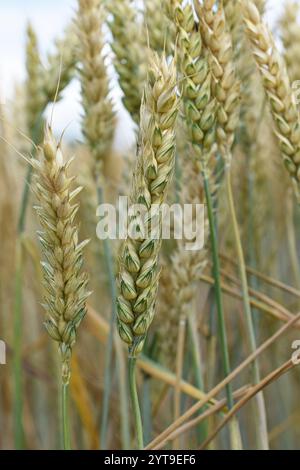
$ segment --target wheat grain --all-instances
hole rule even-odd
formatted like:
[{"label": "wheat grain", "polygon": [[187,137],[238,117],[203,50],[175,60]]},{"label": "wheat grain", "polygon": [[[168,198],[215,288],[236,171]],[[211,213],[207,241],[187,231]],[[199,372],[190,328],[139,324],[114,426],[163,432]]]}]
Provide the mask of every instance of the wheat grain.
[{"label": "wheat grain", "polygon": [[82,97],[84,112],[83,133],[91,149],[95,162],[95,172],[100,175],[99,167],[108,156],[111,149],[115,128],[115,115],[113,109],[113,104],[109,94],[109,86],[105,61],[104,49],[104,41],[101,29],[104,22],[104,10],[98,0],[78,0],[78,11],[77,20],[80,48],[80,57],[81,67],[80,71],[81,77]]},{"label": "wheat grain", "polygon": [[39,220],[44,231],[39,233],[39,238],[45,260],[42,264],[45,283],[45,294],[44,305],[46,312],[45,326],[50,336],[59,343],[62,363],[62,378],[64,384],[68,384],[70,376],[70,362],[72,349],[75,343],[77,330],[86,313],[85,303],[88,296],[87,287],[88,280],[86,274],[81,272],[83,261],[83,249],[87,242],[78,243],[78,230],[74,222],[79,205],[72,202],[82,188],[72,189],[73,177],[69,177],[67,173],[71,160],[64,162],[60,144],[55,141],[50,127],[46,126],[44,139],[40,153],[40,159],[30,161],[35,171],[35,177],[33,185],[33,190],[39,202],[36,209]]},{"label": "wheat grain", "polygon": [[269,101],[275,126],[275,132],[278,138],[282,157],[284,164],[292,179],[297,196],[300,197],[299,191],[300,173],[300,134],[298,113],[293,94],[290,85],[285,65],[280,56],[276,48],[273,37],[263,22],[260,13],[252,1],[248,2],[242,1],[242,8],[245,24],[245,30],[251,44],[253,55],[261,74],[265,91]]},{"label": "wheat grain", "polygon": [[119,279],[120,293],[118,300],[118,319],[120,336],[129,346],[130,356],[135,357],[141,351],[146,337],[147,331],[153,319],[159,274],[158,257],[161,242],[160,237],[161,214],[160,209],[161,205],[165,199],[174,168],[175,152],[175,134],[174,130],[178,109],[178,99],[176,93],[176,67],[173,60],[169,66],[164,55],[161,59],[155,54],[151,60],[141,111],[140,148],[133,180],[133,186],[130,200],[132,205],[137,204],[141,205],[145,211],[140,222],[132,216],[128,222],[136,224],[136,229],[147,229],[137,238],[129,234],[121,250]]}]

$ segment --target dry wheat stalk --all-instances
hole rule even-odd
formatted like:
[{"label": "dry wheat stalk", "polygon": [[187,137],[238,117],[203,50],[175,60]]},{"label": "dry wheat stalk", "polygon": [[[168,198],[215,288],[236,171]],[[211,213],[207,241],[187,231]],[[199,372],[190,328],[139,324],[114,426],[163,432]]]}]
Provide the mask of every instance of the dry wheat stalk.
[{"label": "dry wheat stalk", "polygon": [[129,218],[129,223],[135,224],[136,229],[146,230],[137,237],[133,237],[129,234],[121,250],[120,259],[118,310],[118,320],[120,336],[129,346],[130,356],[135,357],[141,351],[146,337],[147,331],[153,319],[159,275],[158,258],[161,242],[160,236],[161,224],[161,217],[160,208],[165,199],[167,190],[174,170],[175,154],[175,125],[178,109],[178,101],[176,93],[176,66],[173,60],[169,66],[164,55],[161,59],[155,54],[151,60],[141,110],[140,147],[133,179],[133,185],[129,205],[140,204],[146,213],[141,215],[141,219],[133,216]]},{"label": "dry wheat stalk", "polygon": [[242,8],[245,24],[245,31],[250,41],[254,57],[261,74],[265,91],[269,101],[275,126],[275,132],[278,138],[283,162],[291,177],[298,197],[299,197],[300,167],[300,136],[299,119],[297,110],[284,62],[281,59],[275,45],[273,37],[263,22],[260,13],[252,1],[242,1]]},{"label": "dry wheat stalk", "polygon": [[300,80],[300,25],[298,21],[299,3],[288,1],[285,4],[284,12],[280,22],[281,36],[284,47],[284,57],[286,64],[289,76],[291,83],[295,81]]},{"label": "dry wheat stalk", "polygon": [[215,8],[216,0],[204,0],[203,5],[197,4],[197,11],[199,18],[202,37],[205,44],[209,50],[210,65],[213,76],[213,95],[218,103],[217,116],[217,139],[220,150],[223,156],[230,162],[230,151],[233,144],[235,131],[237,127],[239,115],[239,100],[240,86],[236,77],[231,37],[227,29],[224,10],[220,2],[216,11]]},{"label": "dry wheat stalk", "polygon": [[175,24],[177,28],[178,56],[182,81],[182,88],[181,92],[183,101],[184,113],[188,135],[188,138],[192,145],[195,158],[199,161],[205,161],[210,154],[215,138],[215,111],[216,105],[214,100],[211,95],[211,75],[206,55],[202,50],[202,43],[200,34],[195,28],[195,23],[193,10],[190,4],[183,6],[181,0],[165,0],[165,6],[166,12],[169,17]]},{"label": "dry wheat stalk", "polygon": [[114,64],[119,77],[119,84],[124,94],[123,101],[124,105],[131,115],[134,121],[138,124],[140,115],[140,108],[144,85],[146,77],[148,52],[146,46],[145,37],[142,30],[142,26],[138,21],[135,9],[132,0],[110,0],[107,7],[113,16],[109,24],[113,37],[113,42],[111,46],[115,55],[115,59]]},{"label": "dry wheat stalk", "polygon": [[82,273],[83,255],[83,249],[87,242],[78,243],[78,230],[74,222],[79,205],[73,202],[82,188],[72,189],[74,178],[67,175],[71,160],[64,162],[60,144],[55,141],[50,127],[46,126],[44,138],[39,158],[30,161],[35,171],[33,190],[39,202],[36,209],[39,220],[43,228],[43,232],[38,232],[45,260],[42,264],[43,268],[45,293],[44,304],[47,316],[45,326],[50,336],[59,343],[62,363],[62,378],[65,385],[69,382],[70,374],[70,362],[72,349],[75,343],[77,330],[86,313],[85,303],[88,296],[87,287],[88,280],[86,274]]},{"label": "dry wheat stalk", "polygon": [[83,133],[91,149],[95,162],[96,167],[95,172],[100,175],[99,167],[107,157],[111,150],[112,143],[115,129],[115,115],[113,109],[113,104],[109,94],[109,85],[105,61],[105,57],[103,52],[104,42],[103,35],[101,29],[105,20],[103,7],[98,0],[78,0],[78,7],[77,23],[78,29],[81,67],[80,71],[81,75],[82,96],[84,112]]}]

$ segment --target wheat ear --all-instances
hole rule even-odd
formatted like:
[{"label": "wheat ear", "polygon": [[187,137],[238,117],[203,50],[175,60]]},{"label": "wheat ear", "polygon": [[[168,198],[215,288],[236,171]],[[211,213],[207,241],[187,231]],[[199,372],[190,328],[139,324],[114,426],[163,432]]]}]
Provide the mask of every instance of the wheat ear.
[{"label": "wheat ear", "polygon": [[138,23],[135,7],[132,0],[110,0],[107,5],[108,10],[112,14],[112,18],[109,22],[109,24],[114,40],[111,46],[115,55],[114,65],[119,77],[119,84],[124,94],[123,99],[123,103],[133,119],[137,123],[139,122],[141,101],[146,77],[147,67],[147,57],[148,53],[142,29],[142,25]]},{"label": "wheat ear", "polygon": [[[129,384],[138,444],[139,448],[143,448],[143,430],[135,377],[136,358],[141,351],[149,328],[154,316],[159,274],[158,258],[161,242],[161,206],[165,200],[167,191],[175,167],[175,126],[178,109],[178,98],[176,92],[176,68],[175,61],[167,62],[165,55],[161,58],[156,54],[152,55],[141,108],[139,146],[136,168],[134,172],[130,202],[128,221],[129,232],[120,253],[119,270],[119,295],[117,303],[119,333],[122,340],[128,345],[129,353]],[[133,223],[136,234],[130,231]],[[138,214],[135,210],[135,205],[138,205]]]},{"label": "wheat ear", "polygon": [[30,135],[32,136],[44,106],[43,82],[42,77],[42,66],[40,56],[37,36],[31,24],[28,24],[27,31],[26,56],[26,69],[27,73],[26,88],[26,107],[27,125]]},{"label": "wheat ear", "polygon": [[176,30],[174,26],[173,22],[169,21],[166,17],[163,12],[163,4],[162,0],[144,0],[144,4],[145,12],[144,14],[146,30],[146,34],[148,34],[151,49],[157,52],[169,54],[173,52],[175,41],[175,36]]},{"label": "wheat ear", "polygon": [[221,2],[215,12],[215,0],[204,0],[203,6],[198,6],[198,12],[202,36],[203,40],[209,51],[210,64],[213,76],[213,95],[218,103],[217,116],[217,139],[220,151],[230,164],[230,154],[234,139],[234,135],[237,127],[239,116],[239,98],[240,86],[236,77],[231,37],[227,29],[224,9]]},{"label": "wheat ear", "polygon": [[[120,294],[118,298],[118,318],[120,337],[128,344],[131,357],[136,357],[142,349],[148,329],[153,318],[157,287],[159,274],[158,257],[160,246],[160,223],[161,219],[160,208],[165,199],[167,190],[174,170],[175,140],[175,133],[174,128],[178,110],[178,99],[176,93],[176,69],[174,60],[169,66],[164,55],[161,60],[157,55],[153,55],[149,69],[148,77],[141,109],[140,146],[136,168],[134,174],[130,205],[139,204],[145,209],[144,220],[150,229],[138,240],[129,235],[122,248],[120,256],[120,272],[119,276]],[[156,238],[152,235],[153,228],[156,228]]]},{"label": "wheat ear", "polygon": [[295,101],[290,85],[285,65],[281,59],[275,45],[273,37],[263,22],[260,13],[252,1],[247,1],[242,0],[242,9],[245,25],[245,31],[250,42],[254,58],[259,69],[263,80],[263,85],[270,105],[275,127],[275,133],[278,139],[281,153],[284,164],[291,177],[297,197],[300,201],[300,135],[299,118]]},{"label": "wheat ear", "polygon": [[43,230],[39,235],[45,260],[42,264],[45,283],[45,294],[44,305],[46,312],[45,326],[51,338],[58,342],[62,363],[62,378],[64,385],[68,384],[70,377],[70,362],[72,349],[75,343],[77,330],[86,313],[85,303],[88,296],[87,285],[88,281],[86,273],[82,273],[83,255],[83,249],[87,242],[78,243],[78,230],[74,221],[78,208],[78,204],[74,203],[74,199],[82,188],[72,189],[74,178],[67,175],[71,160],[64,162],[60,144],[55,141],[51,129],[48,125],[45,130],[44,140],[40,152],[39,158],[31,160],[35,175],[33,185],[33,190],[40,204],[35,208]]},{"label": "wheat ear", "polygon": [[284,57],[289,77],[292,85],[294,81],[300,80],[300,33],[300,26],[298,21],[299,5],[297,2],[288,1],[285,3],[283,15],[280,20],[280,24],[281,36],[284,47]]},{"label": "wheat ear", "polygon": [[192,146],[194,158],[202,163],[207,164],[207,160],[211,153],[211,149],[215,140],[215,120],[216,102],[211,93],[211,87],[212,77],[209,67],[207,56],[203,50],[201,36],[195,28],[195,21],[192,7],[189,3],[183,7],[181,0],[165,0],[165,11],[169,18],[175,23],[177,30],[177,36],[179,68],[182,80],[182,87],[181,91],[188,139]]},{"label": "wheat ear", "polygon": [[[96,168],[100,166],[110,153],[115,129],[115,115],[113,109],[113,104],[109,94],[109,85],[105,61],[105,56],[103,51],[104,43],[103,35],[101,29],[105,19],[103,5],[100,4],[98,0],[78,0],[78,7],[77,23],[79,39],[79,55],[81,66],[80,70],[84,113],[83,132],[92,152],[94,159]],[[95,171],[99,173],[99,169]]]}]

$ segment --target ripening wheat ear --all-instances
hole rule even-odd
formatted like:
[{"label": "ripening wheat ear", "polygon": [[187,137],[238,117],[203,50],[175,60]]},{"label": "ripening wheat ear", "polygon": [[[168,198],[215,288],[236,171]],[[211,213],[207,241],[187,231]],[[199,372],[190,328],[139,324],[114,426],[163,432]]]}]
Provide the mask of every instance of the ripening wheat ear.
[{"label": "ripening wheat ear", "polygon": [[209,50],[210,65],[213,76],[213,95],[218,103],[217,112],[217,139],[220,150],[223,156],[229,163],[231,150],[234,139],[234,135],[237,127],[239,115],[239,96],[240,86],[236,77],[233,54],[231,37],[227,29],[224,10],[221,2],[218,6],[217,10],[215,10],[215,0],[203,0],[203,6],[198,5],[197,11],[198,11],[201,32],[204,43]]},{"label": "ripening wheat ear", "polygon": [[148,51],[142,26],[139,22],[136,14],[135,7],[132,0],[109,0],[107,7],[113,18],[108,22],[113,36],[113,42],[111,46],[115,55],[114,65],[119,77],[119,84],[124,94],[123,103],[133,119],[137,123],[139,122],[141,101],[146,78],[148,57]]},{"label": "ripening wheat ear", "polygon": [[292,1],[288,1],[285,3],[283,15],[280,20],[280,24],[281,36],[284,48],[284,57],[287,68],[288,73],[291,83],[295,81],[300,80],[300,25],[298,20],[299,8],[299,3]]},{"label": "ripening wheat ear", "polygon": [[30,160],[35,172],[33,190],[40,204],[36,208],[38,217],[43,229],[39,236],[45,261],[42,263],[45,283],[45,292],[44,305],[46,312],[45,326],[49,334],[59,345],[62,363],[62,379],[64,384],[68,384],[70,377],[70,368],[71,352],[76,340],[77,330],[86,313],[86,300],[89,295],[87,288],[88,279],[86,274],[82,272],[83,256],[83,249],[87,242],[78,243],[78,230],[74,220],[79,206],[73,201],[82,188],[72,189],[74,178],[68,176],[68,169],[72,160],[65,162],[60,146],[54,139],[51,128],[47,126],[45,130],[44,140],[40,150],[40,155],[38,159]]},{"label": "ripening wheat ear", "polygon": [[160,53],[164,52],[167,54],[172,53],[174,48],[176,31],[174,24],[164,15],[163,10],[163,0],[144,0],[144,7],[145,9],[144,18],[146,29],[146,33],[149,37],[150,48],[155,51]]},{"label": "ripening wheat ear", "polygon": [[212,77],[209,67],[207,55],[203,49],[202,44],[201,36],[195,27],[195,22],[193,10],[190,4],[183,6],[182,0],[165,0],[165,10],[168,17],[175,23],[177,31],[177,43],[179,67],[181,78],[181,91],[188,138],[192,145],[194,158],[198,161],[202,162],[206,164],[207,157],[210,156],[212,146],[215,140],[215,120],[216,102],[211,93]]},{"label": "ripening wheat ear", "polygon": [[79,38],[79,56],[81,64],[80,72],[81,78],[82,96],[84,112],[83,131],[85,137],[91,149],[94,158],[95,166],[95,172],[97,175],[101,174],[100,166],[110,153],[115,129],[115,116],[112,101],[109,95],[109,86],[104,54],[103,50],[104,44],[103,34],[101,29],[105,20],[103,5],[100,4],[98,0],[78,0],[78,9],[77,22]]},{"label": "ripening wheat ear", "polygon": [[262,76],[264,88],[269,101],[275,126],[275,132],[279,141],[280,149],[284,164],[292,179],[296,194],[300,201],[300,133],[299,118],[296,105],[289,81],[285,65],[281,59],[275,45],[273,37],[263,22],[260,13],[252,1],[247,1],[242,0],[242,9],[245,25],[245,31],[250,41],[254,58]]},{"label": "ripening wheat ear", "polygon": [[35,32],[31,24],[28,24],[27,31],[26,58],[26,68],[27,72],[26,89],[26,111],[27,125],[30,135],[32,136],[38,120],[44,107],[43,81],[42,78],[42,68],[38,44],[38,40]]},{"label": "ripening wheat ear", "polygon": [[159,277],[158,257],[161,243],[160,236],[161,221],[160,206],[164,202],[169,184],[174,170],[175,152],[175,124],[178,111],[178,99],[176,93],[176,67],[174,61],[168,64],[165,57],[160,58],[155,54],[151,60],[141,111],[140,138],[140,148],[133,180],[133,184],[130,202],[131,208],[135,203],[143,206],[145,212],[140,225],[138,218],[131,217],[128,223],[134,223],[137,231],[139,227],[146,230],[140,237],[133,236],[129,233],[120,253],[119,279],[118,316],[119,331],[122,339],[128,344],[131,357],[136,357],[142,349],[149,327],[153,318]]}]

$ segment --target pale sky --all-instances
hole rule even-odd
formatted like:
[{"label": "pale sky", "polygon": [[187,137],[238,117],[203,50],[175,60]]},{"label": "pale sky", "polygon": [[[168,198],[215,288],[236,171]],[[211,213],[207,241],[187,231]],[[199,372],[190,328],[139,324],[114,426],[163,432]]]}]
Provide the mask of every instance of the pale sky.
[{"label": "pale sky", "polygon": [[[25,75],[24,52],[26,23],[30,19],[35,29],[39,39],[41,51],[43,55],[48,51],[55,37],[60,34],[74,15],[76,8],[76,0],[0,0],[0,89],[1,99],[7,101],[12,98],[13,83],[22,81]],[[80,105],[79,84],[75,80],[66,91],[63,102],[56,106],[55,115],[55,128],[59,132],[70,122],[66,136],[78,136],[80,132],[80,117],[81,109]],[[130,120],[120,101],[120,90],[115,87],[113,95],[116,101],[116,108],[120,117],[120,125],[118,131],[118,144],[129,145],[133,138]],[[274,28],[284,0],[268,0],[268,11],[267,18],[270,25]]]}]

